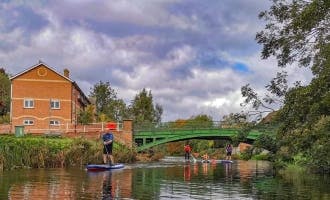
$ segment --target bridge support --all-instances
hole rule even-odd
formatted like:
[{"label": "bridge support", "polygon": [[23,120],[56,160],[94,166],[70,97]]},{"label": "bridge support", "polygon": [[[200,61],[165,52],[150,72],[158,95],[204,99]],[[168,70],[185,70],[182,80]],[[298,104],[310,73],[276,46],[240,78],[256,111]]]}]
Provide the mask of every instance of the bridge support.
[{"label": "bridge support", "polygon": [[129,119],[125,119],[127,120],[123,120],[123,125],[122,136],[125,141],[126,145],[130,146],[128,147],[133,147],[133,142],[134,144],[133,137],[133,121]]}]

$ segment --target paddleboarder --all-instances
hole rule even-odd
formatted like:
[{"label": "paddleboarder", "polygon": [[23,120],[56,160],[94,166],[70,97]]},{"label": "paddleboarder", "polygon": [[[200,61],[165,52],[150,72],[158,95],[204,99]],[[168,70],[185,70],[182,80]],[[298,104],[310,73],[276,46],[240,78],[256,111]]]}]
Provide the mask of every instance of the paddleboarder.
[{"label": "paddleboarder", "polygon": [[107,127],[106,132],[102,135],[103,145],[103,160],[104,164],[110,163],[109,164],[109,165],[113,165],[114,163],[114,159],[112,154],[113,142],[114,139],[113,134],[110,129],[111,128]]},{"label": "paddleboarder", "polygon": [[201,156],[203,164],[204,163],[209,163],[209,156],[206,152],[205,154]]},{"label": "paddleboarder", "polygon": [[231,144],[227,144],[226,149],[226,160],[231,160],[231,156],[233,148]]},{"label": "paddleboarder", "polygon": [[186,161],[190,161],[191,148],[189,144],[186,144],[184,147],[185,155],[185,159]]}]

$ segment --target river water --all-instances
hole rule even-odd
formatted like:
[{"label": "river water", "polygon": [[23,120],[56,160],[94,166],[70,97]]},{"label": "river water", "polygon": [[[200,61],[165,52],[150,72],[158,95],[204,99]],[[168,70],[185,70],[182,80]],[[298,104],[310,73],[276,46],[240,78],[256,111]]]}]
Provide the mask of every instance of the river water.
[{"label": "river water", "polygon": [[168,157],[161,161],[153,163],[141,163],[126,165],[126,168],[103,172],[88,172],[82,168],[58,169],[19,169],[11,171],[5,171],[0,173],[0,199],[26,200],[33,199],[39,200],[76,199],[163,199],[307,199],[330,199],[330,183],[329,176],[323,176],[310,174],[298,175],[274,176],[270,163],[263,161],[236,161],[232,164],[212,163],[205,164],[199,163],[187,163],[183,162],[182,158]]}]

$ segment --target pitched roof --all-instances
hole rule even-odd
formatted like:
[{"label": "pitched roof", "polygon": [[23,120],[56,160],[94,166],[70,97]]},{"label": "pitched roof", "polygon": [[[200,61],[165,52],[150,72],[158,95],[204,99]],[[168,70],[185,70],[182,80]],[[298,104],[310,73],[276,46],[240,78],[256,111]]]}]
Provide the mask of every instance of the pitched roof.
[{"label": "pitched roof", "polygon": [[82,94],[84,99],[90,104],[90,102],[89,100],[84,93],[79,87],[76,82],[71,79],[70,78],[65,76],[60,73],[59,74],[56,70],[45,63],[41,61],[38,62],[38,63],[23,71],[15,75],[10,78],[11,81],[16,78],[39,66],[42,65],[46,67],[58,75],[62,77],[72,83],[77,90]]},{"label": "pitched roof", "polygon": [[41,61],[38,62],[38,63],[23,71],[17,74],[10,78],[10,80],[12,80],[22,75],[23,74],[24,74],[33,69],[41,65],[45,66],[51,70],[55,73],[69,81],[73,83],[74,81],[67,77],[59,73],[54,69],[45,63]]}]

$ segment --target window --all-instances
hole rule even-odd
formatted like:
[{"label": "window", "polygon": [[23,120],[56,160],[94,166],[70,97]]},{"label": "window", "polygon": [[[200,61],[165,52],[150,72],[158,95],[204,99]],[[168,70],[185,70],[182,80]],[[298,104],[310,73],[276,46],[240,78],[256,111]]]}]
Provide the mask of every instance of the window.
[{"label": "window", "polygon": [[24,125],[34,125],[34,121],[30,119],[24,119],[23,122]]},{"label": "window", "polygon": [[34,100],[32,99],[24,99],[24,108],[34,108]]},{"label": "window", "polygon": [[60,102],[61,101],[57,100],[52,99],[50,103],[51,109],[60,109]]},{"label": "window", "polygon": [[59,126],[60,125],[60,121],[56,120],[50,120],[50,125]]}]

